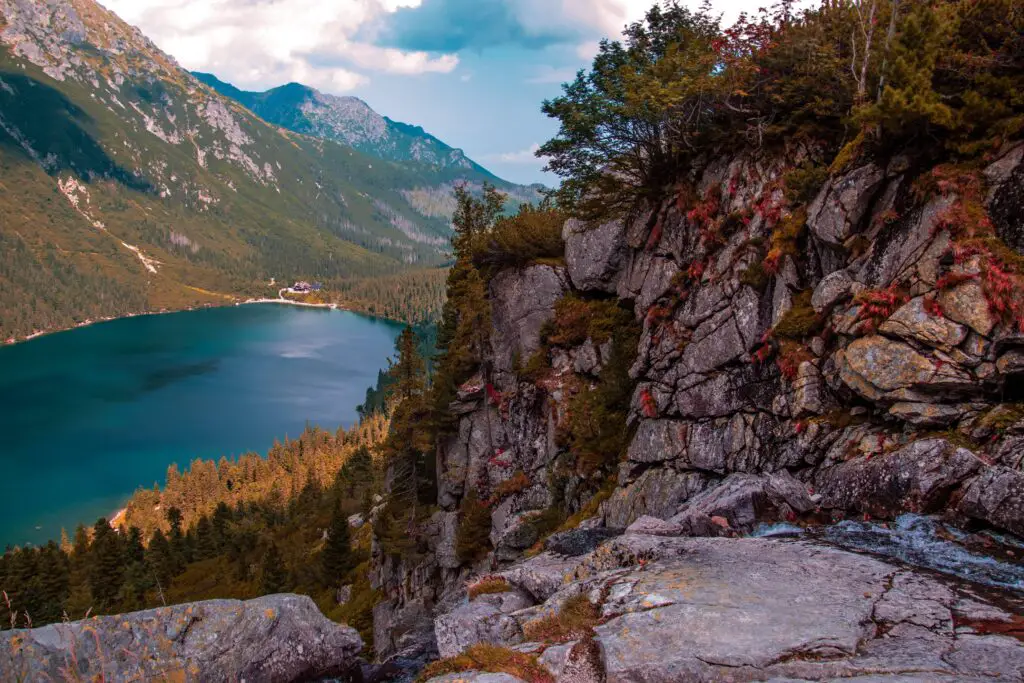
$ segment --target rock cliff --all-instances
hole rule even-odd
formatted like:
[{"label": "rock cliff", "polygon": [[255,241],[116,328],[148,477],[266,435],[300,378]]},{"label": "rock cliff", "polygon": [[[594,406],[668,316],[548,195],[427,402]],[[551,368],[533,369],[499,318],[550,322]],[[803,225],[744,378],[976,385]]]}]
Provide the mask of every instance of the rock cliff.
[{"label": "rock cliff", "polygon": [[[1019,256],[1024,146],[1016,143],[991,154],[982,167],[941,166],[922,153],[861,160],[828,174],[814,149],[800,146],[712,159],[679,182],[662,202],[629,219],[590,224],[571,219],[564,227],[565,264],[538,264],[501,271],[490,279],[491,353],[451,406],[459,427],[438,445],[439,498],[428,531],[431,550],[425,561],[376,556],[373,580],[387,598],[375,611],[379,656],[452,656],[475,642],[522,644],[526,619],[554,609],[571,593],[588,593],[602,612],[594,630],[608,680],[824,680],[838,677],[907,674],[903,680],[980,680],[1000,670],[1022,675],[1020,646],[1011,639],[960,638],[955,594],[917,573],[816,546],[772,541],[682,540],[686,537],[739,537],[766,523],[828,524],[850,517],[887,520],[908,512],[940,515],[963,528],[1024,534],[1024,411],[1020,408],[1024,347],[1020,285],[1005,271]],[[598,385],[611,365],[613,341],[629,334],[622,325],[605,339],[563,333],[565,300],[629,310],[641,334],[628,372],[634,387],[627,417],[629,445],[619,462],[585,470],[564,436],[580,395]],[[484,501],[491,519],[487,558],[475,561],[457,553],[468,499]],[[511,594],[465,602],[465,582],[496,571],[509,580]],[[559,680],[593,680],[560,672],[576,650],[567,645],[546,649],[541,659]],[[756,606],[737,607],[738,595],[756,596]],[[623,561],[600,566],[606,554]],[[1003,616],[1019,625],[1019,610]],[[629,527],[633,535],[609,541]]]}]

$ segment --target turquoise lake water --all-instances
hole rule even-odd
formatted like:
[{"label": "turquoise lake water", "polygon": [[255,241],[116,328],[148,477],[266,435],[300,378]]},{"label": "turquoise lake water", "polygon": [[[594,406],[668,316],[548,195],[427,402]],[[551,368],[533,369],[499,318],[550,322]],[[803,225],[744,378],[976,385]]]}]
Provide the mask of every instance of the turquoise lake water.
[{"label": "turquoise lake water", "polygon": [[253,451],[265,454],[275,439],[300,435],[307,422],[332,430],[357,422],[356,408],[392,353],[398,325],[345,312],[277,305],[253,305],[123,319],[52,335],[0,349],[0,547],[59,538],[62,526],[71,534],[79,522],[91,524],[119,508],[137,487],[163,483],[168,465],[176,461],[183,470],[194,457],[213,458]]}]

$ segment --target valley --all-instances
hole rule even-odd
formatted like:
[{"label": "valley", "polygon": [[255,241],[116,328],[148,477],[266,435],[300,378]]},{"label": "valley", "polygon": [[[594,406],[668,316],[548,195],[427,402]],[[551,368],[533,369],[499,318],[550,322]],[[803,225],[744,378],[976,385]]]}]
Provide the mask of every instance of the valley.
[{"label": "valley", "polygon": [[[449,147],[425,134],[404,138],[429,140],[440,156],[394,155],[376,147],[357,152],[338,131],[357,122],[336,120],[330,131],[308,127],[288,131],[201,83],[133,28],[91,0],[77,0],[59,5],[5,1],[0,4],[0,286],[0,339],[23,338],[41,331],[67,328],[89,319],[153,311],[183,309],[266,295],[266,281],[320,280],[333,292],[360,292],[350,304],[362,310],[386,307],[363,282],[391,277],[407,282],[436,280],[432,271],[448,262],[452,187],[458,183],[496,182],[516,200],[536,200],[538,190],[505,183],[466,159],[448,165]],[[418,311],[440,307],[437,298],[393,313],[406,320],[419,319]]]}]

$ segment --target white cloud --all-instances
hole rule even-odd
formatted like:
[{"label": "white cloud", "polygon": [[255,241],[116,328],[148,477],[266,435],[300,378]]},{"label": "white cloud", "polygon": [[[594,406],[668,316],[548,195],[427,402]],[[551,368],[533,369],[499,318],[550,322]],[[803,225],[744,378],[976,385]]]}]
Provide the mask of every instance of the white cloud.
[{"label": "white cloud", "polygon": [[534,165],[543,163],[543,157],[538,158],[536,154],[540,149],[540,145],[535,143],[526,149],[518,151],[495,154],[486,157],[486,161],[509,164],[530,164]]},{"label": "white cloud", "polygon": [[574,67],[555,68],[549,65],[541,65],[537,70],[536,74],[525,81],[530,84],[559,84],[574,80],[576,76],[577,71]]},{"label": "white cloud", "polygon": [[361,41],[358,36],[360,29],[382,14],[404,7],[417,7],[423,0],[100,0],[128,22],[138,26],[163,49],[173,55],[185,68],[210,72],[243,88],[263,88],[276,86],[289,81],[298,81],[332,92],[347,91],[367,82],[367,72],[383,72],[399,74],[446,73],[453,71],[459,63],[456,55],[437,55],[378,47]]}]

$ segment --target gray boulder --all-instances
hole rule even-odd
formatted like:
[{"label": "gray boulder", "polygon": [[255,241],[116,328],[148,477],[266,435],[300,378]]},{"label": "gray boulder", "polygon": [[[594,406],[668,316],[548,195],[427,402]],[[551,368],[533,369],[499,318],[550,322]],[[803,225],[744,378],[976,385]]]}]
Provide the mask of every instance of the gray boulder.
[{"label": "gray boulder", "polygon": [[920,395],[916,392],[940,393],[977,391],[977,386],[970,374],[952,362],[938,362],[920,353],[907,344],[876,335],[858,339],[835,355],[842,381],[851,389],[870,400],[903,400]]},{"label": "gray boulder", "polygon": [[507,592],[482,595],[435,619],[434,626],[440,657],[453,657],[472,645],[483,643],[507,646],[521,643],[523,639],[522,630],[518,621],[509,615],[534,604],[530,597],[520,590],[511,590]]},{"label": "gray boulder", "polygon": [[0,678],[31,681],[44,680],[101,680],[113,682],[144,680],[286,682],[329,676],[346,676],[358,669],[357,658],[364,645],[355,629],[326,620],[308,596],[274,595],[245,602],[222,600],[186,604],[117,616],[109,616],[28,630],[7,632],[0,642]]},{"label": "gray boulder", "polygon": [[562,269],[544,265],[535,265],[520,269],[504,270],[496,275],[490,285],[493,324],[492,339],[495,367],[500,372],[511,373],[515,371],[514,362],[517,358],[524,364],[540,346],[540,332],[543,325],[554,316],[554,303],[568,290]]},{"label": "gray boulder", "polygon": [[[815,507],[805,487],[787,472],[783,471],[775,474],[765,476],[737,473],[730,475],[720,484],[694,497],[681,512],[670,519],[669,523],[682,529],[685,535],[698,536],[720,536],[728,531],[748,533],[759,523],[782,521],[810,511]],[[726,520],[728,527],[722,526],[721,520]]]},{"label": "gray boulder", "polygon": [[961,512],[973,518],[982,520],[1020,536],[1024,536],[1024,472],[1000,466],[987,468],[980,477],[968,486],[959,508]]},{"label": "gray boulder", "polygon": [[841,246],[850,236],[856,232],[885,176],[884,170],[876,165],[870,164],[853,170],[841,177],[830,180],[808,208],[808,225],[812,232],[821,240],[832,245]]},{"label": "gray boulder", "polygon": [[595,226],[586,223],[577,219],[569,219],[563,229],[563,238],[565,242],[565,258],[569,276],[576,289],[583,291],[599,291],[615,293],[617,284],[617,278],[624,264],[628,250],[626,239],[626,226],[621,220],[614,220]]},{"label": "gray boulder", "polygon": [[437,656],[437,645],[433,625],[433,613],[424,600],[416,599],[397,606],[393,601],[383,601],[374,606],[373,612],[374,634],[374,648],[378,659],[385,661],[391,658],[403,658],[412,659]]},{"label": "gray boulder", "polygon": [[823,469],[815,476],[815,484],[824,507],[868,513],[874,516],[888,518],[907,510],[930,512],[945,502],[950,493],[978,471],[983,464],[971,451],[958,447],[942,438],[919,440],[891,453],[857,457],[837,465]]},{"label": "gray boulder", "polygon": [[676,513],[682,504],[707,487],[709,480],[707,475],[696,472],[679,472],[669,469],[653,469],[645,471],[632,485],[618,488],[603,507],[606,525],[615,528],[625,528],[641,517],[646,515],[666,519]]},{"label": "gray boulder", "polygon": [[944,317],[933,315],[925,310],[924,297],[917,297],[900,308],[881,326],[880,331],[884,334],[902,337],[906,339],[918,341],[933,347],[940,348],[947,351],[961,344],[967,336],[967,328]]}]

